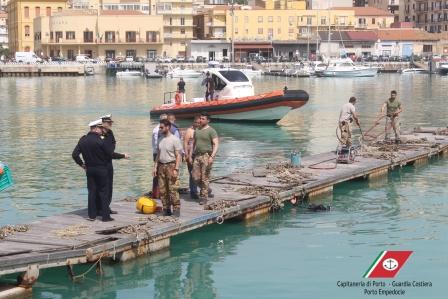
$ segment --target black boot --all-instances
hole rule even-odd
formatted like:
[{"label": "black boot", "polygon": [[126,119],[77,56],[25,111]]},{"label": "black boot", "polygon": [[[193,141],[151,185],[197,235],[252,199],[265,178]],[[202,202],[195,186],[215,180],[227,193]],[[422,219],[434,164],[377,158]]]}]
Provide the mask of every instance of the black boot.
[{"label": "black boot", "polygon": [[163,216],[171,216],[172,214],[171,209],[169,208],[167,209],[163,209]]},{"label": "black boot", "polygon": [[176,208],[178,209],[173,209],[173,211],[172,216],[176,217],[180,217],[180,208]]}]

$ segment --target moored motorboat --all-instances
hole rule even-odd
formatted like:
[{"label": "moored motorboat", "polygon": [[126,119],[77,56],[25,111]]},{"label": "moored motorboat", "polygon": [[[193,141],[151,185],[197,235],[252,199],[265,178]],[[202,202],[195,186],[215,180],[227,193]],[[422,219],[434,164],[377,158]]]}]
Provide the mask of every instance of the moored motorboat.
[{"label": "moored motorboat", "polygon": [[167,76],[171,78],[198,78],[202,76],[202,73],[191,69],[185,69],[178,67],[171,70],[167,73]]},{"label": "moored motorboat", "polygon": [[442,75],[448,75],[448,62],[443,62],[439,63],[439,65],[437,69],[438,73]]},{"label": "moored motorboat", "polygon": [[246,65],[241,69],[240,69],[246,76],[250,78],[258,76],[261,76],[263,72],[261,71],[263,70],[256,69],[251,65]]},{"label": "moored motorboat", "polygon": [[428,71],[422,68],[406,68],[399,71],[402,74],[417,74],[428,73]]},{"label": "moored motorboat", "polygon": [[330,61],[328,67],[323,71],[315,74],[320,76],[327,77],[372,77],[377,75],[378,69],[377,67],[363,66],[359,65],[355,65],[351,59],[347,58],[345,59],[341,59]]},{"label": "moored motorboat", "polygon": [[127,69],[124,71],[118,71],[116,74],[117,77],[139,77],[143,74],[139,71],[134,71]]},{"label": "moored motorboat", "polygon": [[214,82],[215,90],[214,96],[212,101],[205,101],[204,98],[194,98],[189,101],[181,100],[179,97],[177,102],[170,97],[175,93],[164,93],[168,97],[164,99],[164,104],[160,106],[153,108],[150,112],[151,117],[157,117],[165,113],[174,113],[178,119],[187,118],[191,118],[201,112],[207,112],[214,119],[237,121],[276,121],[282,118],[292,109],[296,109],[304,105],[308,100],[309,96],[304,90],[277,90],[261,94],[254,95],[254,89],[251,81],[241,70],[231,69],[216,69],[209,71]]}]

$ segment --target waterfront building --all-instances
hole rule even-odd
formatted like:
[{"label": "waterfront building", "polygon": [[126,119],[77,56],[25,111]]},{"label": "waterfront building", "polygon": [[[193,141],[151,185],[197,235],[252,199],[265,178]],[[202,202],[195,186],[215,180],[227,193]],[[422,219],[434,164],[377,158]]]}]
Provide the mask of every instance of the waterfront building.
[{"label": "waterfront building", "polygon": [[319,32],[320,44],[320,53],[328,57],[340,57],[341,55],[345,55],[349,57],[358,57],[375,55],[375,48],[378,38],[376,31],[366,30],[360,31],[346,31],[330,32],[330,36],[328,35],[328,31],[324,32]]},{"label": "waterfront building", "polygon": [[371,0],[367,3],[369,7],[374,7],[383,10],[388,11],[394,15],[395,19],[396,22],[400,21],[399,17],[399,13],[400,3],[403,4],[405,0]]},{"label": "waterfront building", "polygon": [[231,44],[229,41],[222,39],[215,40],[191,40],[187,42],[187,58],[192,56],[196,59],[199,57],[205,58],[205,60],[212,61],[221,61],[225,59],[230,59],[231,48]]},{"label": "waterfront building", "polygon": [[390,56],[407,56],[416,55],[429,56],[435,53],[436,47],[439,41],[439,37],[435,34],[431,34],[421,29],[413,28],[404,28],[402,29],[383,29],[377,30],[378,40],[376,46],[376,51],[377,55]]},{"label": "waterfront building", "polygon": [[8,16],[6,12],[0,10],[0,48],[8,48],[8,33],[7,20]]},{"label": "waterfront building", "polygon": [[330,0],[332,1],[324,0],[307,0],[307,9],[329,9],[333,7],[353,7],[354,1],[355,0]]},{"label": "waterfront building", "polygon": [[50,16],[42,16],[34,19],[34,34],[35,46],[38,54],[52,57],[56,56],[74,59],[77,54],[87,54],[91,57],[109,58],[113,59],[117,57],[136,57],[155,58],[163,53],[163,17],[159,15],[153,15],[145,14],[139,11],[121,11],[109,10],[99,11],[95,9],[87,10],[69,10]]},{"label": "waterfront building", "polygon": [[[355,29],[370,29],[389,28],[395,21],[395,16],[389,11],[376,8],[372,7],[355,7],[351,8],[354,12],[355,18]],[[343,10],[347,10],[347,8],[341,7],[332,8],[336,10],[342,9]]]},{"label": "waterfront building", "polygon": [[400,15],[400,21],[409,22],[414,22],[416,27],[421,28],[429,32],[435,32],[433,33],[448,31],[448,1],[446,0],[431,1],[425,0],[402,0],[399,7]]},{"label": "waterfront building", "polygon": [[32,0],[10,0],[7,6],[8,18],[8,39],[10,51],[13,53],[17,51],[35,51],[33,34],[34,30],[33,25],[33,18],[40,16],[50,16],[57,12],[61,12],[67,8],[67,1],[55,0],[38,1]]}]

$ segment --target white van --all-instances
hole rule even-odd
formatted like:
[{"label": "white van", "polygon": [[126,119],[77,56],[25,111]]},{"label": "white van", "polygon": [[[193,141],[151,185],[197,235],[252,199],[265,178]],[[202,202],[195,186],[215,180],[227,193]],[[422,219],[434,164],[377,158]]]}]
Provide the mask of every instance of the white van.
[{"label": "white van", "polygon": [[85,54],[79,54],[81,55],[77,55],[75,59],[77,61],[75,62],[82,63],[89,63],[93,61],[93,60],[89,58],[89,55]]},{"label": "white van", "polygon": [[15,55],[15,61],[21,63],[34,63],[38,62],[41,63],[42,61],[42,59],[37,56],[34,52],[16,52]]}]

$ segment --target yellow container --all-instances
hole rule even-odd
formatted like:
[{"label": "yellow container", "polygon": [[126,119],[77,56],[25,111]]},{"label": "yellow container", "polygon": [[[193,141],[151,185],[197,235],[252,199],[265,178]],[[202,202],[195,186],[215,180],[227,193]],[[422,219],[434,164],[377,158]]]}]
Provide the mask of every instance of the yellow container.
[{"label": "yellow container", "polygon": [[151,214],[155,213],[157,208],[157,204],[156,201],[150,198],[143,196],[138,199],[136,207],[137,209],[138,210],[144,214]]}]

